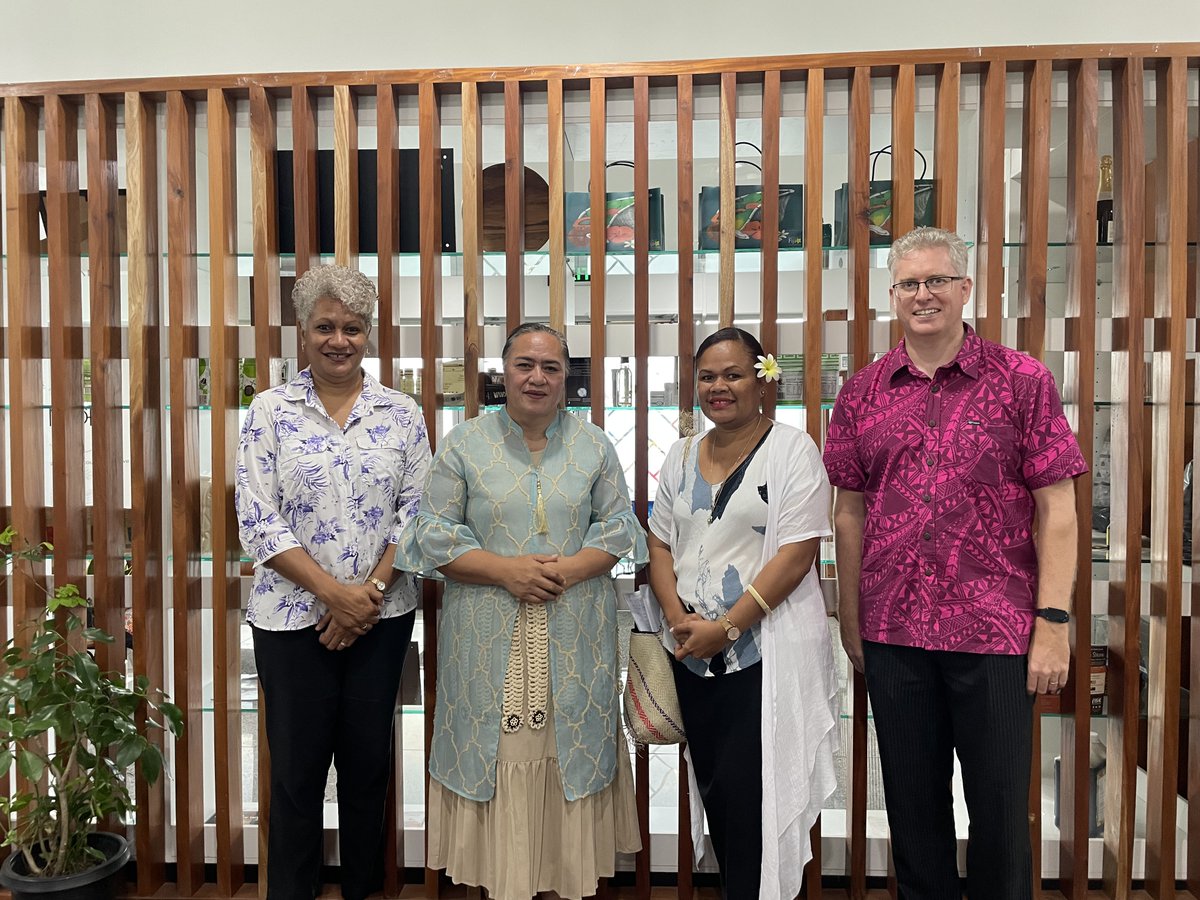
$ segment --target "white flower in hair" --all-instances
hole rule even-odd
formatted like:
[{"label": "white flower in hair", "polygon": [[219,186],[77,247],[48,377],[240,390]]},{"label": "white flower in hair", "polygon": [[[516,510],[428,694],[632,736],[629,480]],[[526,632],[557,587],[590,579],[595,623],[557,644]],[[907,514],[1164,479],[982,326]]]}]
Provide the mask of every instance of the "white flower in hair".
[{"label": "white flower in hair", "polygon": [[766,356],[758,356],[758,361],[754,367],[758,370],[757,377],[762,378],[767,381],[778,381],[781,377],[782,372],[780,367],[773,355],[768,353]]}]

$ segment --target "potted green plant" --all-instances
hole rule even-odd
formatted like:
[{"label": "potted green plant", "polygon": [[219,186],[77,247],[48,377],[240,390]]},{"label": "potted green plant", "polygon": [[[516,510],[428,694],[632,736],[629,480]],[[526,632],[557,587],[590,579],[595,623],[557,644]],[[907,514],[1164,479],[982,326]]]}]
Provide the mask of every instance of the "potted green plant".
[{"label": "potted green plant", "polygon": [[[130,765],[140,762],[146,779],[153,784],[163,769],[162,751],[137,730],[139,716],[144,715],[147,725],[177,735],[182,731],[182,714],[144,675],[128,684],[124,672],[102,672],[88,649],[89,642],[113,642],[113,636],[86,625],[87,600],[74,585],[59,585],[47,593],[45,612],[28,622],[14,624],[14,636],[5,644],[0,661],[0,777],[6,780],[14,767],[19,776],[14,793],[0,797],[0,826],[5,829],[0,845],[14,849],[0,869],[0,883],[11,890],[15,900],[65,889],[75,897],[86,896],[89,888],[111,897],[116,875],[130,856],[125,837],[96,831],[97,823],[111,817],[124,818],[134,807],[125,776]],[[0,533],[0,554],[11,577],[27,578],[37,585],[33,564],[52,551],[50,543],[26,544],[11,526]]]}]

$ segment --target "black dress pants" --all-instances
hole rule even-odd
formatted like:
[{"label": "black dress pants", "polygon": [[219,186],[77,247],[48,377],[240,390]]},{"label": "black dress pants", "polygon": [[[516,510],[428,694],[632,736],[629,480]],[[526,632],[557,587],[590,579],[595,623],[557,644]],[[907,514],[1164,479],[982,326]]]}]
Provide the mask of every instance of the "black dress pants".
[{"label": "black dress pants", "polygon": [[969,817],[966,894],[973,900],[1027,900],[1031,895],[1032,878],[1028,802],[1032,740],[1032,696],[1026,692],[1026,657],[926,650],[864,641],[865,676],[878,739],[897,882],[900,900],[961,900],[952,799],[953,754],[957,751]]},{"label": "black dress pants", "polygon": [[360,900],[382,886],[386,793],[392,768],[395,707],[403,663],[415,621],[415,611],[380,621],[344,651],[331,651],[320,645],[315,627],[292,631],[253,630],[256,665],[264,696],[266,733],[271,759],[271,785],[267,877],[269,900],[312,900],[319,888],[323,849],[323,816],[324,792],[331,761],[337,768],[337,780],[342,893],[345,900]]},{"label": "black dress pants", "polygon": [[762,761],[761,738],[762,664],[755,664],[746,669],[709,678],[700,677],[672,659],[675,682],[693,766],[720,871],[722,894],[726,900],[758,900],[762,857]]}]

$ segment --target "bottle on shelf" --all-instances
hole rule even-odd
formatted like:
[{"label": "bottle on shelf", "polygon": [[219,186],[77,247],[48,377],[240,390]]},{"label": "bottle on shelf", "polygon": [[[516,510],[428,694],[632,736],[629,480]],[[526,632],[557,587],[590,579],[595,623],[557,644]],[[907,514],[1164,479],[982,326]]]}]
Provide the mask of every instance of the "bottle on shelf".
[{"label": "bottle on shelf", "polygon": [[614,406],[633,406],[633,379],[628,357],[621,357],[619,366],[612,370],[612,402]]},{"label": "bottle on shelf", "polygon": [[1097,199],[1097,243],[1102,245],[1111,244],[1114,233],[1113,180],[1113,157],[1109,155],[1103,155],[1100,162],[1100,175]]}]

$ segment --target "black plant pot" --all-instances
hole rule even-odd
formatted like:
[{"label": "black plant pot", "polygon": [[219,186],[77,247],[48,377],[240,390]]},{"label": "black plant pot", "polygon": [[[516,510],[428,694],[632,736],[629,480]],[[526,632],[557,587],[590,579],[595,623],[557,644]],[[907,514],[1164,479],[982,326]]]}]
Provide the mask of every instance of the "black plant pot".
[{"label": "black plant pot", "polygon": [[88,836],[89,845],[105,854],[106,861],[80,873],[47,878],[29,875],[24,857],[17,853],[10,855],[0,867],[0,884],[11,891],[13,900],[113,900],[120,878],[120,874],[131,853],[127,840],[120,835],[104,832],[94,832]]}]

